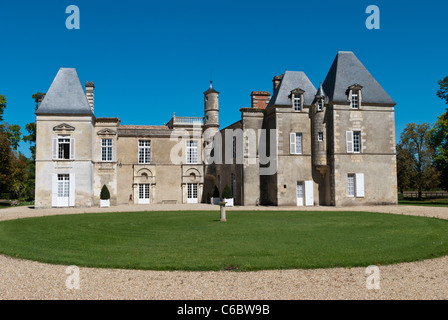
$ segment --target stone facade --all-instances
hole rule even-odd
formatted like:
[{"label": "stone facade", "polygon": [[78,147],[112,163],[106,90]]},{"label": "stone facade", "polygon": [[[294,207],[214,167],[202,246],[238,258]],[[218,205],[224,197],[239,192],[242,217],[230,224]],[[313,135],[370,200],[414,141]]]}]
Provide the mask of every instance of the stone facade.
[{"label": "stone facade", "polygon": [[250,108],[240,108],[240,120],[219,131],[219,93],[211,86],[204,94],[204,117],[174,117],[164,126],[121,125],[119,118],[103,118],[94,116],[94,82],[87,82],[85,92],[74,69],[61,68],[37,111],[36,172],[36,208],[73,206],[78,207],[100,206],[100,189],[106,184],[111,196],[111,204],[194,203],[210,202],[212,187],[217,186],[221,193],[226,185],[231,188],[235,205],[317,206],[322,205],[345,206],[373,204],[397,204],[394,108],[395,104],[351,52],[339,52],[323,84],[317,91],[304,73],[289,71],[273,78],[274,94],[264,91],[252,91]]}]

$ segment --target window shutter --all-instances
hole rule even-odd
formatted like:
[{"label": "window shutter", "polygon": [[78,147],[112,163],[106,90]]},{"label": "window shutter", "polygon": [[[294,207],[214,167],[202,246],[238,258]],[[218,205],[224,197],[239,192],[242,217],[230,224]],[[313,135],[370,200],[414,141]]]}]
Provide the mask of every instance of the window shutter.
[{"label": "window shutter", "polygon": [[70,159],[73,160],[75,159],[75,140],[74,138],[70,138]]},{"label": "window shutter", "polygon": [[296,142],[296,137],[295,133],[290,133],[290,154],[295,154],[296,152],[296,146],[295,148]]},{"label": "window shutter", "polygon": [[57,142],[57,138],[53,137],[52,140],[52,159],[54,160],[58,158],[58,153]]},{"label": "window shutter", "polygon": [[364,197],[365,192],[364,191],[364,174],[362,173],[356,173],[356,179],[355,183],[356,189],[356,197]]},{"label": "window shutter", "polygon": [[58,178],[57,174],[52,174],[52,190],[51,188],[52,197],[51,199],[52,207],[56,207],[57,206],[58,188]]},{"label": "window shutter", "polygon": [[305,205],[308,206],[313,206],[314,204],[313,185],[313,181],[311,180],[307,181],[305,181]]},{"label": "window shutter", "polygon": [[353,145],[353,131],[346,131],[346,143],[347,153],[352,153],[354,152]]},{"label": "window shutter", "polygon": [[75,174],[70,174],[69,179],[69,206],[74,207],[75,205]]}]

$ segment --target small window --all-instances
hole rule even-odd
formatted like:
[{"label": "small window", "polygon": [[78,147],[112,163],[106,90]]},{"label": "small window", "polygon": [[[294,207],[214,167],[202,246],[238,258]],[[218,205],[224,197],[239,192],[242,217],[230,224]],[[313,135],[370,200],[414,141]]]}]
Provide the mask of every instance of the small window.
[{"label": "small window", "polygon": [[323,132],[318,132],[318,141],[323,141],[324,137]]},{"label": "small window", "polygon": [[323,103],[324,102],[320,101],[318,103],[318,111],[322,111],[323,109]]},{"label": "small window", "polygon": [[352,109],[359,109],[359,97],[358,93],[354,93],[353,92],[351,101],[352,103]]},{"label": "small window", "polygon": [[301,111],[301,97],[300,95],[298,96],[294,96],[294,111],[299,112]]}]

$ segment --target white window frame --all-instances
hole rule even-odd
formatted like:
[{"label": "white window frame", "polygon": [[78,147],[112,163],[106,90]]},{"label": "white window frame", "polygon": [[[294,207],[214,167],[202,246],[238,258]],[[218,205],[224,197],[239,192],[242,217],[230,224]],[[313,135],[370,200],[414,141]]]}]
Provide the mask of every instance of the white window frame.
[{"label": "white window frame", "polygon": [[347,196],[353,198],[362,198],[365,196],[364,185],[364,174],[362,173],[348,173],[347,176]]},{"label": "white window frame", "polygon": [[[57,137],[53,137],[52,148],[52,159],[55,160],[74,160],[75,158],[75,139],[71,137],[73,136],[67,135],[58,135]],[[69,146],[65,148],[64,149],[63,145]]]},{"label": "white window frame", "polygon": [[189,164],[198,164],[198,159],[199,161],[198,154],[198,141],[196,140],[189,140],[187,141],[186,152],[186,163]]},{"label": "white window frame", "polygon": [[151,163],[151,141],[149,140],[139,140],[139,147],[138,160],[139,164],[147,164]]},{"label": "white window frame", "polygon": [[361,153],[362,143],[362,136],[361,131],[357,130],[353,130],[355,131],[346,131],[346,147],[347,153]]},{"label": "white window frame", "polygon": [[296,112],[301,112],[302,110],[302,99],[301,95],[294,95],[293,105],[295,113]]},{"label": "white window frame", "polygon": [[113,146],[112,148],[113,143],[111,138],[104,138],[106,139],[101,139],[101,161],[105,162],[109,162],[112,161],[113,157]]},{"label": "white window frame", "polygon": [[139,191],[138,198],[138,203],[141,204],[150,204],[150,184],[139,184],[139,188],[138,193]]},{"label": "white window frame", "polygon": [[350,197],[355,197],[355,186],[356,182],[355,179],[355,174],[351,173],[350,172],[347,176],[347,196]]},{"label": "white window frame", "polygon": [[354,92],[353,94],[352,92],[351,99],[351,108],[354,109],[359,109],[359,96],[360,96],[358,92]]},{"label": "white window frame", "polygon": [[302,133],[290,133],[290,154],[298,155],[302,154],[303,150],[303,137]]},{"label": "white window frame", "polygon": [[196,183],[187,183],[187,203],[198,203],[198,184]]}]

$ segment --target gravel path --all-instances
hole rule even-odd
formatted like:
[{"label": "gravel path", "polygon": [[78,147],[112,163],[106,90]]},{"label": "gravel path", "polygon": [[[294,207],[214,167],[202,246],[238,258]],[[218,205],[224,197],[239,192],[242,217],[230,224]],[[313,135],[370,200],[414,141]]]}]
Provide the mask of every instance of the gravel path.
[{"label": "gravel path", "polygon": [[[248,272],[221,271],[217,272],[151,271],[79,268],[79,289],[67,289],[66,281],[74,276],[67,272],[67,266],[53,265],[11,258],[0,255],[0,299],[179,299],[183,300],[198,299],[234,299],[238,300],[253,299],[293,299],[448,299],[448,256],[430,260],[378,267],[379,275],[379,289],[367,289],[366,281],[369,276],[366,272],[366,268],[348,268],[305,270],[279,270]],[[39,210],[23,207],[18,207],[0,210],[0,221],[20,218],[60,214],[77,214],[87,212],[140,211],[147,208],[140,206],[120,206],[106,209],[93,208],[83,209],[76,208]],[[405,206],[376,206],[374,207],[339,208],[330,207],[306,208],[302,210],[355,211],[368,211],[427,216],[448,219],[448,208]],[[204,205],[179,206],[175,205],[151,205],[150,210],[218,210],[216,206]],[[228,210],[246,209],[251,210],[259,210],[268,209],[263,207],[241,208],[235,207]],[[293,208],[268,208],[278,210],[297,210],[297,206]]]}]

